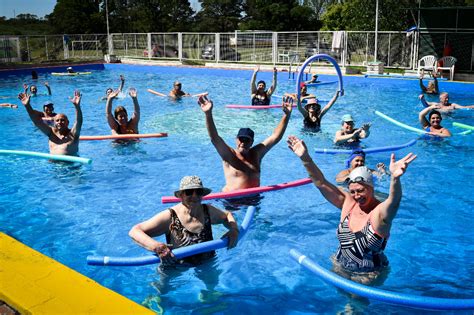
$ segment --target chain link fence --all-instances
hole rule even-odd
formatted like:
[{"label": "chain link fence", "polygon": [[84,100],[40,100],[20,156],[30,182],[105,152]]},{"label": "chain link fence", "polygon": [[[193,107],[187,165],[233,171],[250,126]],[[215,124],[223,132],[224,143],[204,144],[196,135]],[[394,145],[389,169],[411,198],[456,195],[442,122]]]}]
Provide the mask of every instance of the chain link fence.
[{"label": "chain link fence", "polygon": [[103,60],[105,54],[115,55],[119,58],[136,58],[224,62],[257,63],[297,65],[310,56],[320,53],[328,54],[342,66],[364,66],[373,61],[381,62],[387,67],[410,69],[416,69],[417,60],[426,55],[444,56],[446,45],[452,47],[452,55],[457,57],[456,70],[474,71],[474,32],[430,32],[422,31],[417,33],[395,32],[377,32],[377,53],[375,57],[375,32],[342,31],[338,32],[325,31],[313,32],[301,32],[238,31],[231,33],[140,33],[112,34],[108,37],[104,34],[51,35],[45,36],[0,36],[0,62],[28,62],[39,63],[51,61],[90,60]]}]

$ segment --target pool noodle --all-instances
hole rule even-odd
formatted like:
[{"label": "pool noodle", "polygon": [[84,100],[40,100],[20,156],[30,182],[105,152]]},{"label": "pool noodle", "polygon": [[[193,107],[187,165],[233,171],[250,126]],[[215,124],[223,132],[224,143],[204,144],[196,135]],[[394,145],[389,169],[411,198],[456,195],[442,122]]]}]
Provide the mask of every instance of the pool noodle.
[{"label": "pool noodle", "polygon": [[[295,187],[311,183],[313,181],[309,178],[305,178],[294,181],[274,185],[266,186],[262,186],[244,189],[241,189],[228,192],[224,192],[212,193],[203,197],[202,200],[221,199],[229,199],[242,197],[256,194],[269,191],[281,190],[282,189]],[[161,198],[162,204],[169,203],[175,203],[182,201],[174,196],[165,196]]]},{"label": "pool noodle", "polygon": [[110,135],[90,136],[80,136],[80,140],[100,140],[119,139],[127,139],[148,138],[153,138],[166,137],[169,135],[166,133],[154,133],[150,134],[128,134]]},{"label": "pool noodle", "polygon": [[425,131],[424,130],[412,127],[398,121],[376,110],[375,113],[376,114],[380,117],[383,118],[388,121],[391,122],[396,125],[403,128],[420,134],[425,134],[429,133]]},{"label": "pool noodle", "polygon": [[74,156],[66,155],[56,155],[37,152],[30,151],[10,150],[0,150],[0,155],[18,155],[22,156],[31,157],[41,158],[59,161],[74,162],[76,162],[85,164],[89,164],[93,161],[91,159]]},{"label": "pool noodle", "polygon": [[84,75],[88,75],[92,73],[90,72],[76,72],[72,73],[52,72],[51,74],[55,76],[71,76]]},{"label": "pool noodle", "polygon": [[317,148],[313,151],[316,153],[325,154],[350,154],[355,150],[361,150],[365,152],[366,153],[376,153],[381,152],[394,151],[414,145],[418,139],[414,139],[404,144],[389,146],[378,147],[365,149],[361,148],[356,148],[352,150],[346,149],[333,149],[321,148]]},{"label": "pool noodle", "polygon": [[456,122],[453,122],[452,125],[458,127],[470,130],[471,131],[473,131],[474,130],[474,126],[469,125]]},{"label": "pool noodle", "polygon": [[313,86],[324,85],[333,84],[339,82],[336,80],[334,81],[326,81],[311,83],[305,83],[305,85],[309,87]]},{"label": "pool noodle", "polygon": [[360,296],[392,304],[425,309],[440,310],[474,310],[474,299],[459,299],[441,298],[425,296],[419,296],[389,291],[376,288],[364,285],[351,281],[325,269],[295,249],[291,249],[290,252],[291,257],[318,276],[324,281],[330,283],[338,288]]},{"label": "pool noodle", "polygon": [[308,58],[303,64],[300,69],[300,71],[298,75],[296,83],[297,99],[300,99],[301,95],[301,92],[300,85],[302,81],[304,70],[309,63],[316,59],[325,59],[332,63],[334,67],[336,70],[338,76],[339,86],[340,96],[343,96],[344,94],[343,84],[342,73],[339,66],[334,58],[326,54],[317,54]]},{"label": "pool noodle", "polygon": [[[245,105],[233,104],[229,104],[224,106],[227,108],[240,109],[249,109],[256,110],[267,109],[278,108],[282,108],[282,104],[263,105]],[[296,107],[296,105],[291,106],[294,107]]]},{"label": "pool noodle", "polygon": [[[149,256],[129,257],[92,256],[87,256],[87,264],[101,266],[138,266],[157,263],[160,263],[160,258],[155,255],[147,255]],[[211,251],[222,248],[227,247],[228,243],[228,238],[227,238],[213,240],[188,246],[175,249],[172,251],[176,258],[180,259],[197,254]],[[248,230],[251,220],[255,212],[255,206],[248,206],[247,210],[239,230],[239,240],[241,240]]]}]

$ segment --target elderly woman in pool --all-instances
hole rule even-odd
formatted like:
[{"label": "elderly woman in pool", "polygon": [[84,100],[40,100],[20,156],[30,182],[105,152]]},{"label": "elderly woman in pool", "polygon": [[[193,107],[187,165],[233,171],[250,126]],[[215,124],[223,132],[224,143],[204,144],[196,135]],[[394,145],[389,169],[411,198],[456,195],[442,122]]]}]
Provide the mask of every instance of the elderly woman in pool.
[{"label": "elderly woman in pool", "polygon": [[304,118],[303,122],[305,128],[316,129],[320,128],[321,121],[322,117],[326,114],[336,101],[338,97],[340,92],[336,91],[335,95],[333,97],[326,106],[322,110],[317,98],[315,97],[306,98],[306,104],[302,107],[302,100],[297,100],[297,105],[298,109]]},{"label": "elderly woman in pool", "polygon": [[287,142],[289,147],[301,160],[313,182],[327,200],[341,210],[340,221],[337,230],[337,235],[340,244],[335,256],[335,260],[337,265],[347,271],[366,272],[375,271],[388,265],[388,261],[383,252],[388,238],[393,220],[397,213],[402,195],[400,178],[405,172],[408,166],[417,156],[410,153],[396,162],[394,154],[391,155],[390,170],[391,176],[389,197],[382,203],[375,198],[371,172],[364,166],[354,169],[349,176],[348,192],[343,192],[328,181],[309,155],[306,146],[303,141],[294,136],[289,136]]},{"label": "elderly woman in pool", "polygon": [[[346,169],[339,172],[336,176],[336,183],[341,184],[346,184],[349,180],[349,176],[352,171],[356,168],[361,166],[365,166],[365,159],[366,155],[363,150],[358,149],[353,151],[346,162]],[[386,168],[385,163],[379,162],[376,166],[377,170],[370,169],[371,174],[380,178],[386,175],[390,175]]]},{"label": "elderly woman in pool", "polygon": [[[236,222],[231,212],[221,210],[213,206],[206,204],[202,204],[202,197],[210,193],[210,189],[204,187],[201,180],[198,176],[184,176],[181,181],[179,190],[175,191],[175,196],[181,199],[181,202],[173,207],[161,212],[149,219],[134,226],[129,233],[130,237],[137,243],[144,248],[157,254],[163,264],[171,264],[176,262],[175,257],[170,248],[177,248],[213,240],[211,224],[222,224],[230,230],[223,237],[229,236],[228,249],[232,248],[236,246],[238,240],[239,230]],[[198,264],[203,260],[213,256],[215,252],[206,252],[208,253],[198,254],[184,258],[180,263],[184,262],[194,265]],[[166,244],[153,239],[153,237],[159,236],[164,234],[166,235]]]}]

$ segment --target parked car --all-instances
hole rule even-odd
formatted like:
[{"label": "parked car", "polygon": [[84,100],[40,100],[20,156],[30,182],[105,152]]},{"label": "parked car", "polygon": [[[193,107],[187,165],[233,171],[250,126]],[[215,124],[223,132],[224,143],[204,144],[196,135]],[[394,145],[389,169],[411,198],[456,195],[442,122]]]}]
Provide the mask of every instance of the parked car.
[{"label": "parked car", "polygon": [[[231,61],[240,61],[241,59],[241,55],[234,49],[230,47],[226,47],[222,46],[220,48],[220,60]],[[215,52],[215,44],[208,44],[203,47],[201,57],[204,59],[209,59],[214,60],[216,59]]]}]

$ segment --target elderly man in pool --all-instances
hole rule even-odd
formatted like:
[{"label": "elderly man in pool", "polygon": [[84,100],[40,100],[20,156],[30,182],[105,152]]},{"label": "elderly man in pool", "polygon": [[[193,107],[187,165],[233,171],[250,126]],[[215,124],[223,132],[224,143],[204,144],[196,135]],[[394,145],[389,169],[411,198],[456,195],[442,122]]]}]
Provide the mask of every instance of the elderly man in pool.
[{"label": "elderly man in pool", "polygon": [[260,172],[261,162],[266,153],[281,140],[286,129],[291,115],[294,98],[288,95],[284,95],[282,105],[283,115],[278,125],[274,130],[272,134],[262,142],[252,147],[254,140],[254,132],[249,128],[241,128],[238,133],[236,139],[236,148],[231,148],[219,135],[213,119],[212,111],[213,107],[213,102],[206,97],[208,96],[202,96],[198,99],[198,103],[205,114],[206,126],[212,143],[223,160],[223,166],[226,184],[223,188],[224,193],[235,190],[256,187],[260,186]]},{"label": "elderly man in pool", "polygon": [[80,133],[83,121],[82,111],[80,106],[81,96],[80,92],[76,90],[73,98],[69,98],[76,110],[76,121],[71,129],[68,129],[69,121],[66,115],[59,113],[54,116],[54,126],[49,126],[43,122],[42,118],[32,108],[30,104],[30,95],[24,93],[20,93],[18,98],[19,98],[26,109],[30,118],[37,128],[45,134],[49,139],[50,154],[78,156],[78,150]]},{"label": "elderly man in pool", "polygon": [[309,154],[306,146],[303,141],[294,136],[289,136],[287,142],[289,147],[300,159],[313,182],[322,194],[326,200],[341,210],[340,219],[337,230],[337,235],[340,244],[335,256],[336,266],[341,267],[346,271],[353,272],[367,272],[378,271],[389,264],[383,252],[392,226],[392,222],[396,215],[402,196],[402,191],[400,178],[406,171],[409,164],[416,159],[416,155],[410,153],[396,162],[394,154],[392,154],[389,168],[391,173],[389,196],[385,201],[381,202],[375,198],[372,178],[372,174],[368,168],[363,166],[354,169],[350,172],[348,186],[349,192],[343,192],[325,178],[322,172],[314,162]]},{"label": "elderly man in pool", "polygon": [[[175,196],[181,199],[181,203],[161,212],[149,219],[136,225],[130,230],[129,235],[136,243],[144,248],[157,254],[160,258],[161,262],[165,265],[175,263],[176,259],[171,250],[177,248],[213,240],[211,224],[222,224],[229,230],[223,237],[229,236],[228,249],[235,247],[238,241],[239,231],[237,224],[231,212],[225,211],[208,204],[202,204],[202,198],[212,191],[208,188],[204,187],[201,180],[198,176],[186,176],[181,179],[179,190],[175,191]],[[214,251],[186,257],[180,263],[188,263],[193,265],[197,265],[207,258],[214,256]],[[161,235],[166,235],[166,244],[155,240],[152,238]]]},{"label": "elderly man in pool", "polygon": [[450,112],[457,109],[465,109],[474,108],[474,105],[470,105],[464,106],[454,103],[450,103],[449,100],[449,94],[446,92],[442,92],[439,96],[439,102],[427,102],[423,94],[419,95],[419,98],[423,105],[423,106],[428,107],[433,106],[437,106],[437,110],[443,113]]}]

